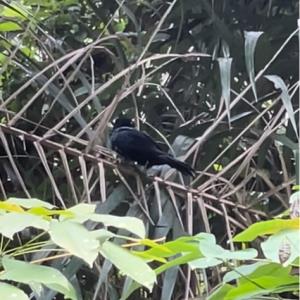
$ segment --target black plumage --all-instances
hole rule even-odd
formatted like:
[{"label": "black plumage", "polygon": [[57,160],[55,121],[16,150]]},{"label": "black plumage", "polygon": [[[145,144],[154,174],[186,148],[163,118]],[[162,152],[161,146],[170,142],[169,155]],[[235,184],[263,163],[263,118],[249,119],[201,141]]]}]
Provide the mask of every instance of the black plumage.
[{"label": "black plumage", "polygon": [[111,143],[112,149],[122,156],[126,159],[136,162],[141,165],[145,165],[147,168],[156,165],[161,165],[166,164],[176,169],[182,173],[188,175],[194,176],[195,172],[193,168],[184,162],[178,160],[169,154],[161,150],[157,144],[149,135],[134,128],[133,122],[130,119],[120,118],[115,121],[113,129],[111,136]]}]

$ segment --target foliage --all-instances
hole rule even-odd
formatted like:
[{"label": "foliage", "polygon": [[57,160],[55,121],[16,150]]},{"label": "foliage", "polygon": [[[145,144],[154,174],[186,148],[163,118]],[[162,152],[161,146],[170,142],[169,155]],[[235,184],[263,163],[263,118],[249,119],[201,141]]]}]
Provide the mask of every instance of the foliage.
[{"label": "foliage", "polygon": [[[65,276],[57,270],[51,267],[38,265],[39,262],[53,260],[60,257],[77,256],[92,267],[99,253],[114,263],[122,273],[127,275],[136,281],[151,289],[156,279],[155,274],[143,260],[108,240],[114,237],[122,239],[131,239],[126,236],[118,236],[106,229],[87,230],[82,223],[88,220],[95,222],[100,222],[106,227],[112,226],[125,229],[129,232],[143,238],[145,234],[145,227],[139,219],[127,217],[116,217],[108,215],[94,214],[95,206],[90,204],[79,204],[66,210],[58,210],[46,203],[36,199],[29,199],[11,198],[6,201],[1,202],[0,231],[2,235],[1,263],[4,269],[0,275],[0,279],[13,281],[30,285],[31,289],[40,296],[42,291],[42,284],[49,288],[64,294],[67,299],[78,299],[75,290]],[[43,231],[23,244],[14,248],[6,249],[3,237],[10,239],[17,233],[29,227]],[[26,257],[31,254],[43,251],[49,255],[46,259],[35,260],[31,262],[22,262],[12,258],[21,256]],[[19,293],[25,299],[29,299],[14,287],[3,283],[0,287],[1,296],[7,293],[9,299],[9,294]],[[46,233],[49,238],[44,238]]]},{"label": "foliage", "polygon": [[[58,210],[47,203],[36,199],[28,199],[12,198],[1,202],[0,231],[2,237],[1,262],[3,269],[0,275],[0,280],[8,280],[29,285],[34,293],[41,295],[43,290],[42,285],[63,294],[68,299],[78,299],[74,288],[65,276],[59,271],[52,267],[39,265],[40,263],[74,255],[80,258],[92,267],[99,253],[115,265],[124,274],[135,280],[124,289],[122,299],[126,299],[135,289],[142,285],[151,290],[156,280],[156,276],[172,268],[188,263],[193,270],[214,267],[222,264],[233,270],[226,273],[223,279],[223,285],[211,295],[208,299],[235,299],[246,298],[269,293],[277,293],[297,290],[299,277],[290,275],[291,265],[299,256],[299,219],[292,230],[289,222],[282,222],[280,229],[277,222],[290,220],[272,220],[267,222],[272,223],[277,232],[264,242],[261,246],[266,259],[252,264],[245,264],[234,268],[234,262],[255,259],[258,253],[255,249],[249,248],[243,250],[231,251],[224,249],[217,244],[214,235],[206,233],[201,233],[194,236],[183,236],[173,241],[161,243],[145,238],[145,228],[139,219],[96,214],[94,205],[80,204],[65,210]],[[8,249],[4,245],[3,237],[13,240],[14,236],[29,227],[43,231],[23,245]],[[106,227],[111,226],[125,229],[129,232],[139,237],[139,239],[128,236],[122,236],[106,229],[89,230],[82,224],[88,220],[95,222],[100,222]],[[16,294],[25,299],[29,299],[21,290],[2,281],[0,287],[1,295],[7,295],[8,300]],[[253,232],[257,235],[266,233],[268,229],[262,232],[260,224],[257,223],[235,237],[236,241],[248,241],[249,232]],[[40,251],[48,252],[47,258],[29,262],[13,259],[17,257],[28,257]],[[129,251],[119,246],[117,241],[130,240],[131,244],[122,244],[127,247],[142,246],[149,249]],[[280,252],[284,241],[290,246],[283,261]],[[153,271],[149,266],[150,261],[161,264]],[[234,287],[228,283],[237,279],[238,285]]]},{"label": "foliage", "polygon": [[[50,216],[48,211],[62,211],[83,203],[95,203],[97,214],[139,218],[145,225],[145,235],[152,241],[166,236],[166,243],[178,241],[184,236],[194,236],[200,232],[213,234],[217,242],[209,244],[215,252],[227,255],[215,245],[226,248],[228,240],[233,252],[232,236],[255,223],[259,227],[262,222],[289,221],[269,219],[288,210],[293,185],[299,186],[298,107],[298,1],[232,1],[185,0],[161,1],[118,1],[96,0],[38,1],[32,0],[10,1],[2,0],[0,5],[0,194],[2,199],[13,197],[38,198],[57,208],[43,206],[27,218],[29,208],[18,205],[10,212],[21,230],[30,222],[41,230],[47,230],[47,218],[58,217],[57,212]],[[148,174],[129,165],[119,163],[109,149],[109,123],[121,113],[134,117],[138,126],[164,144],[164,148],[192,165],[198,171],[195,179],[182,178],[167,167],[151,169]],[[82,299],[118,299],[130,286],[130,279],[123,280],[111,265],[109,254],[115,251],[114,244],[105,244],[109,247],[101,254],[108,259],[99,261],[93,269],[86,268],[82,261],[75,258],[49,261],[49,265],[61,271],[71,280]],[[222,264],[217,264],[206,271],[174,267],[161,274],[149,297],[166,300],[206,295],[221,282]],[[82,225],[83,216],[81,222],[59,229],[69,233]],[[36,299],[50,300],[55,296],[54,292],[48,291]],[[277,249],[286,234],[268,242]],[[131,296],[141,299],[148,297],[142,288]],[[41,252],[34,255],[33,260],[47,258],[47,253]],[[129,228],[121,227],[116,234],[122,235]],[[56,236],[56,242],[65,247],[60,236]],[[14,232],[6,225],[7,238]],[[109,217],[112,226],[120,220]],[[293,232],[287,231],[288,239],[293,238]],[[114,262],[119,269],[125,267]],[[87,253],[75,253],[82,257]],[[88,230],[97,230],[91,225]],[[17,211],[21,208],[27,213]]]}]

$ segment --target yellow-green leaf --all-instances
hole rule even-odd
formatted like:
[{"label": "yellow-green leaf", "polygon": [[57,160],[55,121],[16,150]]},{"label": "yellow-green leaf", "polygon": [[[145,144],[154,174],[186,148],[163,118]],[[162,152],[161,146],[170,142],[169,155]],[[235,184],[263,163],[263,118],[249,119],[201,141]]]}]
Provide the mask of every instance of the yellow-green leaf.
[{"label": "yellow-green leaf", "polygon": [[236,242],[246,242],[254,240],[256,237],[266,235],[273,234],[286,229],[298,229],[300,228],[300,224],[299,223],[300,219],[298,218],[294,218],[296,219],[292,219],[284,220],[278,219],[266,221],[258,222],[252,225],[247,229],[235,236],[233,240]]}]

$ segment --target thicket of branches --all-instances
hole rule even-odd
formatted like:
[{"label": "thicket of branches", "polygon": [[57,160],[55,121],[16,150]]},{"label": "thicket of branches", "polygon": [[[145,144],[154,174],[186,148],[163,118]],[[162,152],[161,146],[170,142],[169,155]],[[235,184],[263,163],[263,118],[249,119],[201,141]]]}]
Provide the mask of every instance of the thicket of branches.
[{"label": "thicket of branches", "polygon": [[[0,193],[2,200],[12,196],[35,197],[64,208],[80,202],[97,203],[97,212],[126,216],[134,216],[143,220],[148,230],[148,237],[153,239],[165,237],[171,240],[186,234],[193,234],[203,231],[214,234],[221,245],[228,246],[227,242],[233,235],[253,223],[276,215],[288,208],[292,185],[296,184],[296,163],[299,156],[297,129],[299,122],[298,87],[298,1],[222,1],[194,0],[170,1],[32,1],[22,0],[18,4],[1,1],[0,44],[0,118]],[[154,176],[149,176],[128,165],[119,165],[109,148],[109,123],[121,114],[136,119],[137,126],[165,145],[165,149],[191,164],[197,172],[196,178],[190,180],[165,167],[154,171]],[[66,271],[71,278],[77,271],[83,299],[111,299],[122,290],[123,280],[107,262],[99,261],[102,269],[89,269],[73,258]],[[152,294],[153,299],[181,299],[187,291],[194,293],[200,275],[183,267],[183,271],[171,270],[160,279]],[[213,271],[203,271],[207,290],[219,283],[221,270],[216,267]]]}]

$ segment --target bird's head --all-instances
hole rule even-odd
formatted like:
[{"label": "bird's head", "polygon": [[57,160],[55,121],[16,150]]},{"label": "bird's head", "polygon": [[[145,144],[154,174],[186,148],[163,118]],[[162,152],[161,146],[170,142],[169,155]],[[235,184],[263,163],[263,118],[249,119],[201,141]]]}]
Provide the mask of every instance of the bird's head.
[{"label": "bird's head", "polygon": [[120,118],[116,119],[113,123],[113,129],[115,129],[121,127],[135,127],[135,126],[134,122],[130,119],[126,118]]}]

